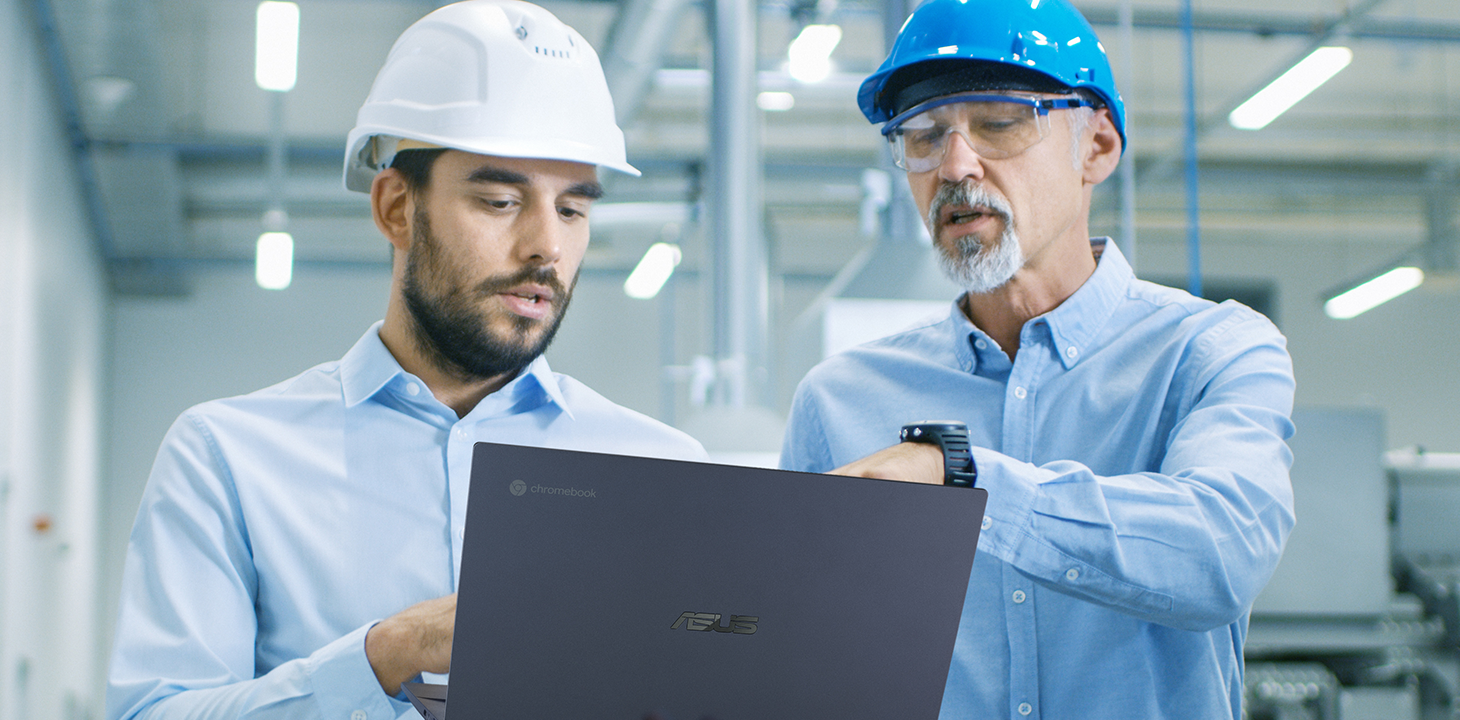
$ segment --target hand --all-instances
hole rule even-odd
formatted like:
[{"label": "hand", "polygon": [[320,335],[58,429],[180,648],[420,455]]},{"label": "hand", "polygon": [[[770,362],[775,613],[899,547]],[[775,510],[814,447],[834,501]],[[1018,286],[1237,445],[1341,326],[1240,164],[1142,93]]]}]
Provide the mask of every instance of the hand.
[{"label": "hand", "polygon": [[944,483],[944,462],[942,452],[936,446],[924,443],[903,442],[889,447],[863,458],[831,471],[830,474],[872,478],[940,485]]},{"label": "hand", "polygon": [[449,671],[454,631],[456,598],[454,594],[418,603],[378,623],[368,631],[365,641],[365,652],[383,690],[390,696],[398,694],[402,683],[424,672],[445,673]]}]

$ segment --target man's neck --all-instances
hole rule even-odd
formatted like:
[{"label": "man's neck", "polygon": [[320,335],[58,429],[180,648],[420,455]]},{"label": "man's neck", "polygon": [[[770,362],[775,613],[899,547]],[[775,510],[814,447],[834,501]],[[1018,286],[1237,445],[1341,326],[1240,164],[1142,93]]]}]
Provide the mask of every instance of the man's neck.
[{"label": "man's neck", "polygon": [[512,377],[506,374],[485,380],[467,377],[462,373],[444,369],[434,355],[422,347],[411,320],[399,303],[391,302],[379,333],[382,342],[404,370],[420,378],[438,400],[456,412],[458,418],[464,417],[484,398],[502,388]]},{"label": "man's neck", "polygon": [[1042,263],[1031,261],[1008,282],[990,293],[965,295],[960,304],[964,313],[974,325],[989,335],[1005,352],[1012,362],[1019,351],[1022,329],[1029,320],[1052,311],[1077,291],[1094,274],[1097,258],[1087,240],[1083,252],[1070,251]]}]

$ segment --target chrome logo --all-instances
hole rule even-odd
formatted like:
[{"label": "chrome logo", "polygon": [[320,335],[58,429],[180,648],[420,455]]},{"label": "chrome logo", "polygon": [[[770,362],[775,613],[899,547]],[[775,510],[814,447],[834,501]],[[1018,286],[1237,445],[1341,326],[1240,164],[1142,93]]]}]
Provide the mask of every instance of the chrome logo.
[{"label": "chrome logo", "polygon": [[519,497],[525,494],[527,490],[527,487],[524,481],[520,480],[515,480],[510,484],[509,488],[512,494]]}]

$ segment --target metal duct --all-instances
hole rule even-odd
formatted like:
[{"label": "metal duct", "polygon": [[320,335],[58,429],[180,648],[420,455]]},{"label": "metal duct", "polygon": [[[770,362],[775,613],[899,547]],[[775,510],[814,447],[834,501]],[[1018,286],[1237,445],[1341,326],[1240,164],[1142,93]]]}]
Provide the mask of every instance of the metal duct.
[{"label": "metal duct", "polygon": [[621,127],[632,121],[650,91],[654,74],[661,66],[664,51],[677,27],[688,0],[626,0],[611,28],[603,57],[605,75],[614,101],[617,121]]},{"label": "metal duct", "polygon": [[714,41],[710,139],[708,216],[713,260],[713,352],[723,372],[713,402],[737,408],[760,403],[769,383],[758,381],[752,389],[749,381],[764,374],[767,318],[767,263],[762,230],[763,207],[761,149],[759,139],[759,111],[755,104],[757,59],[757,7],[753,0],[714,0],[710,31]]}]

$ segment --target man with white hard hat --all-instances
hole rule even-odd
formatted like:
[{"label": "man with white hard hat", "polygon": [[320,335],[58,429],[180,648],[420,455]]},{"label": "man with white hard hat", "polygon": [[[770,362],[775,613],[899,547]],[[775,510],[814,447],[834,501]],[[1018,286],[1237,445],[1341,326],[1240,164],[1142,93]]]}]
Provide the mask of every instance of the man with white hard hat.
[{"label": "man with white hard hat", "polygon": [[107,697],[107,718],[319,718],[378,720],[415,712],[398,695],[403,680],[448,671],[473,442],[486,441],[701,460],[704,450],[691,437],[610,402],[569,377],[552,373],[542,355],[563,317],[588,243],[590,208],[602,192],[597,167],[633,174],[596,53],[580,35],[540,7],[515,0],[470,0],[435,10],[403,33],[388,56],[349,136],[344,172],[346,188],[370,194],[374,222],[394,248],[387,314],[345,356],[260,392],[194,406],[175,422],[159,451],[130,540]]},{"label": "man with white hard hat", "polygon": [[862,84],[858,103],[891,144],[949,277],[966,289],[943,319],[832,357],[814,369],[796,390],[781,461],[790,469],[984,487],[989,500],[944,695],[943,718],[1241,718],[1243,646],[1250,606],[1274,570],[1295,518],[1288,472],[1294,380],[1284,338],[1266,318],[1234,302],[1216,304],[1137,279],[1115,243],[1088,235],[1092,188],[1113,173],[1125,146],[1124,107],[1099,39],[1068,0],[928,0],[909,17],[882,67]]}]

